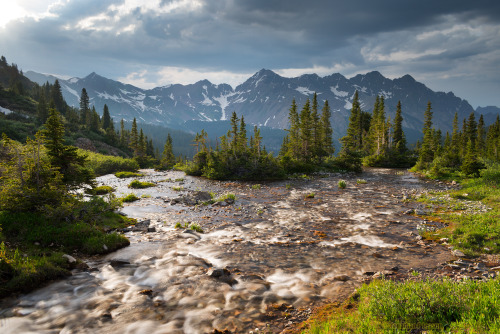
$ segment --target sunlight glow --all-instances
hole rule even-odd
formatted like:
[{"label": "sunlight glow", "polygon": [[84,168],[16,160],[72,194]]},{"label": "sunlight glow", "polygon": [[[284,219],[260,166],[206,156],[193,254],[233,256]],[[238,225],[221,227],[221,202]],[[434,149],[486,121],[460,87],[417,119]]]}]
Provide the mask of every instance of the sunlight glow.
[{"label": "sunlight glow", "polygon": [[14,1],[3,1],[1,5],[0,12],[0,28],[4,28],[7,24],[9,22],[16,19],[26,16],[28,13],[20,6]]}]

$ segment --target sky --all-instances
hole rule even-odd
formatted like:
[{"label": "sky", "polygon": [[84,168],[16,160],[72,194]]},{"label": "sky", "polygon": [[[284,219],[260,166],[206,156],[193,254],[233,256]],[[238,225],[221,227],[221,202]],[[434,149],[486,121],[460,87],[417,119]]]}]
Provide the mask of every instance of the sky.
[{"label": "sky", "polygon": [[493,105],[500,107],[500,1],[494,0],[376,0],[86,0],[0,0],[0,53],[25,72],[29,70],[65,77],[84,77],[93,72],[106,77],[143,88],[151,88],[176,83],[189,84],[206,78],[216,84],[227,83],[235,87],[264,67],[286,77],[294,77],[311,72],[323,76],[338,72],[348,78],[375,70],[392,79],[409,74],[435,91],[452,92],[469,102],[473,107]]}]

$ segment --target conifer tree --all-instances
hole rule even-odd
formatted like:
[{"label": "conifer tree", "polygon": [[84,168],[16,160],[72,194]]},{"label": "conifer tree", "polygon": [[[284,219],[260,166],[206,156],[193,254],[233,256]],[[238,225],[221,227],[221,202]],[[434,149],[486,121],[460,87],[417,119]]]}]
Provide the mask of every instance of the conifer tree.
[{"label": "conifer tree", "polygon": [[358,91],[356,91],[353,98],[352,106],[349,118],[349,122],[346,135],[341,139],[342,145],[342,151],[357,152],[362,149],[362,137],[363,125],[360,105],[359,100]]},{"label": "conifer tree", "polygon": [[112,122],[112,121],[108,107],[106,103],[103,108],[102,124],[102,128],[105,130],[107,130]]},{"label": "conifer tree", "polygon": [[310,161],[313,137],[312,136],[312,124],[310,102],[308,98],[300,113],[300,123],[299,132],[301,143],[301,154],[303,158],[306,162]]},{"label": "conifer tree", "polygon": [[321,131],[322,129],[318,112],[318,106],[317,95],[318,94],[314,93],[311,108],[311,123],[312,137],[312,141],[311,145],[312,147],[311,152],[314,159],[318,158],[321,154],[321,147],[322,149],[321,140]]},{"label": "conifer tree", "polygon": [[434,157],[433,144],[434,146],[434,132],[432,128],[432,120],[431,103],[429,100],[426,110],[424,114],[423,139],[419,152],[418,168],[421,169],[425,168],[433,161]]},{"label": "conifer tree", "polygon": [[393,137],[392,141],[394,149],[400,154],[404,154],[407,150],[406,143],[406,139],[403,130],[402,125],[403,119],[402,114],[401,103],[402,102],[398,101],[395,118],[394,119],[393,133]]},{"label": "conifer tree", "polygon": [[321,147],[321,156],[329,156],[333,155],[334,151],[333,140],[333,132],[330,121],[331,113],[329,105],[327,100],[325,100],[320,121],[321,127],[320,135],[321,135],[320,139]]},{"label": "conifer tree", "polygon": [[47,153],[50,159],[51,164],[58,169],[63,176],[63,181],[70,190],[79,188],[83,185],[94,186],[94,181],[92,173],[86,167],[85,169],[86,156],[79,155],[76,147],[64,145],[64,127],[60,115],[54,108],[49,111],[49,117],[47,120],[43,134],[46,139],[46,143]]},{"label": "conifer tree", "polygon": [[300,122],[296,104],[295,99],[293,99],[292,104],[289,110],[289,119],[290,127],[288,131],[288,138],[289,136],[288,145],[289,147],[288,152],[292,158],[298,158],[300,155]]},{"label": "conifer tree", "polygon": [[173,147],[172,138],[170,134],[171,133],[168,133],[164,148],[162,155],[162,158],[161,162],[164,168],[170,169],[171,168],[175,165],[175,156],[173,152]]},{"label": "conifer tree", "polygon": [[51,100],[54,104],[56,109],[59,113],[64,114],[66,110],[65,111],[66,103],[64,100],[62,93],[61,87],[59,82],[57,78],[53,86],[52,85],[51,94]]},{"label": "conifer tree", "polygon": [[139,149],[139,136],[137,126],[136,118],[133,119],[133,121],[130,136],[130,147],[133,151],[135,156],[138,155]]},{"label": "conifer tree", "polygon": [[90,112],[89,98],[85,88],[82,88],[80,99],[80,122],[85,125],[90,124],[90,118],[89,120]]},{"label": "conifer tree", "polygon": [[484,156],[485,154],[485,138],[486,134],[484,120],[483,116],[481,113],[477,126],[477,142],[476,144],[477,152],[480,156]]}]

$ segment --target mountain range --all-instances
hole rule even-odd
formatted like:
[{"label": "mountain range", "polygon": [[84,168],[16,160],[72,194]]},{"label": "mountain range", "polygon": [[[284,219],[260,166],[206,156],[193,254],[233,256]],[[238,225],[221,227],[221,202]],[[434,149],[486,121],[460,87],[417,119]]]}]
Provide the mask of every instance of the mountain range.
[{"label": "mountain range", "polygon": [[[444,132],[451,131],[453,115],[457,112],[460,120],[468,116],[472,112],[476,112],[467,101],[456,96],[451,92],[435,92],[409,75],[394,79],[387,78],[377,71],[357,75],[349,79],[338,73],[323,77],[313,74],[308,74],[293,78],[283,77],[270,70],[262,69],[235,88],[227,84],[213,84],[206,79],[189,85],[174,84],[150,89],[143,89],[106,78],[94,73],[83,78],[59,79],[63,95],[68,104],[78,108],[82,88],[86,88],[91,104],[102,114],[104,103],[108,105],[111,115],[115,121],[122,119],[130,122],[134,117],[141,123],[154,124],[193,132],[192,124],[227,120],[233,111],[245,118],[246,123],[274,128],[283,129],[288,127],[288,114],[292,99],[296,100],[299,111],[307,99],[312,99],[314,92],[318,95],[319,108],[321,108],[324,100],[328,100],[332,113],[332,124],[336,138],[342,137],[346,130],[354,92],[358,90],[362,110],[371,112],[376,96],[382,95],[385,99],[386,113],[393,119],[397,103],[401,101],[404,121],[403,127],[409,141],[415,141],[420,138],[423,121],[423,115],[429,100],[432,104],[434,126]],[[31,80],[42,84],[48,81],[53,83],[56,77],[29,71],[24,74]],[[493,121],[500,111],[497,107],[478,108],[478,112],[485,114],[485,120],[487,124]],[[228,122],[220,122],[226,126]]]}]

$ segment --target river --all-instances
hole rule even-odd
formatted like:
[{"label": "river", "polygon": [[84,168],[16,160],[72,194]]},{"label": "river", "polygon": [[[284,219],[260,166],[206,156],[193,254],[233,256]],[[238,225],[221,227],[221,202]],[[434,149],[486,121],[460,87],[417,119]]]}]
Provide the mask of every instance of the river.
[{"label": "river", "polygon": [[[150,232],[126,232],[132,245],[106,256],[84,259],[91,269],[74,271],[72,276],[20,297],[1,312],[0,332],[4,334],[34,333],[211,333],[215,329],[237,333],[278,332],[307,317],[312,308],[327,302],[342,300],[374,273],[380,272],[388,275],[416,270],[429,270],[452,258],[449,249],[436,243],[427,244],[419,240],[417,227],[422,226],[423,219],[405,213],[408,209],[421,207],[417,203],[404,200],[412,194],[426,189],[444,187],[435,183],[419,179],[405,171],[386,169],[367,169],[361,174],[329,174],[307,179],[298,179],[263,183],[217,182],[187,176],[177,171],[161,172],[146,170],[140,180],[155,182],[155,187],[132,191],[125,186],[131,181],[109,175],[98,178],[98,182],[116,187],[118,196],[132,192],[143,197],[140,201],[124,205],[123,211],[131,217],[150,221]],[[167,200],[196,191],[210,191],[219,194],[231,193],[236,195],[236,201],[229,205],[187,206],[183,204],[172,204]],[[203,234],[175,226],[177,222],[182,225],[197,224],[203,229]],[[339,189],[337,183],[340,178],[347,181],[347,189]]]}]

